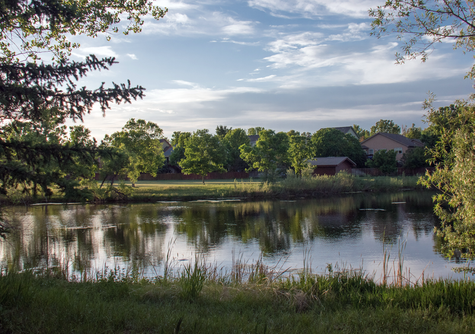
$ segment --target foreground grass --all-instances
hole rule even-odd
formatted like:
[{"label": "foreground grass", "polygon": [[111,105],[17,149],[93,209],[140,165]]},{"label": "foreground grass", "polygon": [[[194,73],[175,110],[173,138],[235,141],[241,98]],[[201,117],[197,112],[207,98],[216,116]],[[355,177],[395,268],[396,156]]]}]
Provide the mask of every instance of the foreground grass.
[{"label": "foreground grass", "polygon": [[475,322],[475,284],[468,281],[429,281],[417,286],[383,286],[358,273],[334,273],[318,276],[309,274],[272,281],[264,274],[251,275],[245,282],[228,277],[211,277],[204,269],[196,267],[182,273],[180,277],[149,280],[128,275],[119,277],[113,273],[90,280],[73,281],[51,275],[15,274],[5,274],[0,277],[0,333],[176,333],[473,333]]}]

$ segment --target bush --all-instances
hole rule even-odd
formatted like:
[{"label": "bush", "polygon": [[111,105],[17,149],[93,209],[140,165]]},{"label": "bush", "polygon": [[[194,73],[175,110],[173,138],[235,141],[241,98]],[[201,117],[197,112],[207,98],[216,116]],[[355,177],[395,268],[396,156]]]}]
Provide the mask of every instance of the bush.
[{"label": "bush", "polygon": [[373,159],[366,162],[366,165],[371,168],[378,168],[383,174],[387,175],[393,173],[397,171],[397,163],[396,158],[397,152],[393,150],[379,150],[373,155]]}]

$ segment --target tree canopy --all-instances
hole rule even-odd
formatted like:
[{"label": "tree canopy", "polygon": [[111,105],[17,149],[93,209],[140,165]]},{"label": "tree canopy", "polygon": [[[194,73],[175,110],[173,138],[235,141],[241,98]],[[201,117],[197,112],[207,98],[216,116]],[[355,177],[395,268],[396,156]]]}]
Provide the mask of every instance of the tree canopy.
[{"label": "tree canopy", "polygon": [[313,145],[311,141],[311,137],[305,136],[307,135],[302,135],[297,132],[292,132],[289,136],[289,148],[288,153],[290,162],[297,176],[301,176],[303,171],[308,165],[308,161],[314,157],[314,149]]},{"label": "tree canopy", "polygon": [[352,127],[356,134],[359,140],[362,141],[369,137],[370,137],[370,131],[367,130],[362,128],[358,125],[354,124]]},{"label": "tree canopy", "polygon": [[224,151],[219,143],[218,137],[211,135],[207,129],[195,131],[185,142],[185,158],[180,161],[179,163],[182,168],[182,172],[185,174],[196,174],[202,176],[202,182],[205,183],[204,179],[207,174],[215,171],[222,172],[226,171],[223,165],[225,160]]},{"label": "tree canopy", "polygon": [[475,106],[463,101],[459,101],[455,104],[447,107],[433,108],[429,102],[428,106],[429,110],[427,118],[430,128],[439,138],[435,146],[429,150],[430,161],[436,168],[433,173],[427,173],[423,181],[426,186],[438,188],[439,192],[435,198],[435,211],[441,220],[441,227],[437,229],[438,234],[444,238],[443,252],[451,257],[456,249],[461,252],[462,257],[470,259],[475,258],[475,192],[475,157],[474,153],[475,141]]},{"label": "tree canopy", "polygon": [[402,127],[401,134],[406,137],[412,139],[421,139],[422,135],[422,131],[421,127],[416,127],[414,123],[413,123],[411,127],[404,126]]},{"label": "tree canopy", "polygon": [[[369,10],[369,16],[373,18],[372,24],[372,35],[379,37],[388,34],[396,34],[398,40],[403,40],[402,53],[396,53],[396,60],[400,63],[404,63],[406,59],[413,59],[420,56],[424,62],[435,44],[447,39],[453,40],[455,48],[462,48],[464,52],[473,52],[475,47],[475,2],[467,0],[387,0],[384,4]],[[475,72],[475,64],[468,73],[469,77],[474,78]]]},{"label": "tree canopy", "polygon": [[288,160],[289,139],[287,134],[283,132],[276,133],[272,130],[261,130],[259,133],[259,138],[254,147],[252,147],[248,144],[240,146],[241,156],[250,166],[248,170],[255,169],[265,173],[265,178],[272,180],[276,177],[276,172],[279,167],[284,167]]},{"label": "tree canopy", "polygon": [[384,174],[389,174],[393,173],[397,171],[397,163],[396,158],[397,152],[393,150],[388,150],[385,149],[375,152],[372,159],[367,161],[366,164],[369,167],[373,168],[377,168]]},{"label": "tree canopy", "polygon": [[366,159],[366,155],[359,142],[355,137],[349,134],[345,135],[339,130],[331,128],[323,128],[312,135],[312,142],[314,150],[314,157],[340,157],[344,156],[348,157],[360,167],[364,166]]},{"label": "tree canopy", "polygon": [[229,171],[242,171],[248,168],[248,164],[241,158],[241,153],[239,149],[241,145],[249,145],[250,143],[249,137],[246,134],[245,130],[238,128],[228,131],[222,141],[222,145],[223,145],[226,152],[226,166]]},{"label": "tree canopy", "polygon": [[106,135],[104,141],[124,154],[128,157],[128,162],[123,171],[134,185],[141,173],[149,173],[154,177],[157,173],[158,169],[163,166],[165,159],[160,139],[163,138],[163,131],[157,124],[140,119],[136,120],[132,117],[124,126],[121,131],[114,133],[110,136]]},{"label": "tree canopy", "polygon": [[174,146],[173,151],[170,156],[170,164],[172,165],[179,166],[179,163],[185,156],[186,140],[191,136],[191,132],[184,132],[176,131],[173,133],[171,145],[172,144]]},{"label": "tree canopy", "polygon": [[250,135],[259,135],[261,131],[265,129],[264,127],[252,127],[247,130],[247,134]]},{"label": "tree canopy", "polygon": [[396,124],[395,124],[393,120],[386,120],[380,119],[382,120],[377,121],[374,126],[371,127],[371,131],[370,134],[373,135],[377,133],[383,133],[400,134],[401,132],[401,127]]},{"label": "tree canopy", "polygon": [[220,125],[216,127],[216,134],[221,141],[226,135],[226,134],[232,130],[232,127],[228,128],[227,126]]},{"label": "tree canopy", "polygon": [[[153,1],[146,0],[140,1],[114,0],[81,0],[77,1],[55,0],[11,0],[0,2],[0,63],[8,63],[19,61],[20,57],[29,60],[37,60],[43,52],[52,53],[52,58],[61,61],[66,61],[73,49],[81,46],[77,43],[71,43],[69,36],[82,34],[92,37],[96,37],[104,32],[109,40],[112,34],[121,31],[125,34],[141,32],[144,21],[144,16],[149,15],[158,20],[166,14],[167,10],[153,5]],[[118,25],[125,17],[128,21],[126,25]]]}]

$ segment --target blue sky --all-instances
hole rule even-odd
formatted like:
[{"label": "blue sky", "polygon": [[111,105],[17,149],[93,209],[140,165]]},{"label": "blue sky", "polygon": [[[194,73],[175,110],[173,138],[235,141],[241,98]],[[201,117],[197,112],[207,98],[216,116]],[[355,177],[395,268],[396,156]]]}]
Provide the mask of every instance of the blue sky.
[{"label": "blue sky", "polygon": [[113,105],[104,118],[98,108],[86,117],[84,124],[98,140],[120,129],[130,117],[156,122],[169,138],[174,131],[191,131],[206,128],[213,132],[217,125],[245,128],[260,126],[278,131],[296,130],[314,132],[324,127],[343,126],[356,124],[368,129],[380,119],[390,119],[401,125],[424,126],[422,104],[429,90],[437,95],[436,105],[447,105],[460,98],[467,98],[473,91],[473,82],[463,77],[473,63],[473,56],[454,49],[451,43],[439,43],[426,62],[414,60],[396,66],[394,54],[401,49],[394,35],[378,39],[370,35],[370,19],[367,12],[385,0],[265,0],[231,1],[224,0],[184,1],[165,0],[155,4],[170,9],[164,19],[156,22],[147,18],[141,34],[113,35],[109,43],[103,35],[96,38],[74,37],[82,46],[73,52],[73,59],[78,60],[93,52],[99,57],[114,56],[119,62],[109,70],[90,74],[83,83],[89,88],[97,88],[103,80],[107,87],[111,82],[122,83],[129,79],[133,85],[142,85],[147,89],[145,98],[132,104]]}]

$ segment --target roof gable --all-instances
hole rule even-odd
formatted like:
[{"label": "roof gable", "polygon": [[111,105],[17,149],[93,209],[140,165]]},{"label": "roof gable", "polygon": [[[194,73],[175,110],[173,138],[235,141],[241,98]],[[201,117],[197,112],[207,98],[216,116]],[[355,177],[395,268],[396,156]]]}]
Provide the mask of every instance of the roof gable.
[{"label": "roof gable", "polygon": [[333,129],[338,130],[345,134],[350,134],[357,138],[359,138],[358,137],[352,126],[346,126],[344,127],[331,127],[331,129]]},{"label": "roof gable", "polygon": [[356,163],[351,160],[350,158],[346,157],[320,157],[307,161],[313,166],[321,167],[324,166],[337,166],[344,162],[344,161],[348,161],[353,167],[356,167]]},{"label": "roof gable", "polygon": [[416,139],[411,139],[399,134],[381,133],[376,133],[376,134],[368,138],[362,142],[361,143],[362,147],[368,141],[373,139],[378,136],[383,136],[391,140],[407,147],[422,147],[424,146],[422,142],[420,140]]}]

